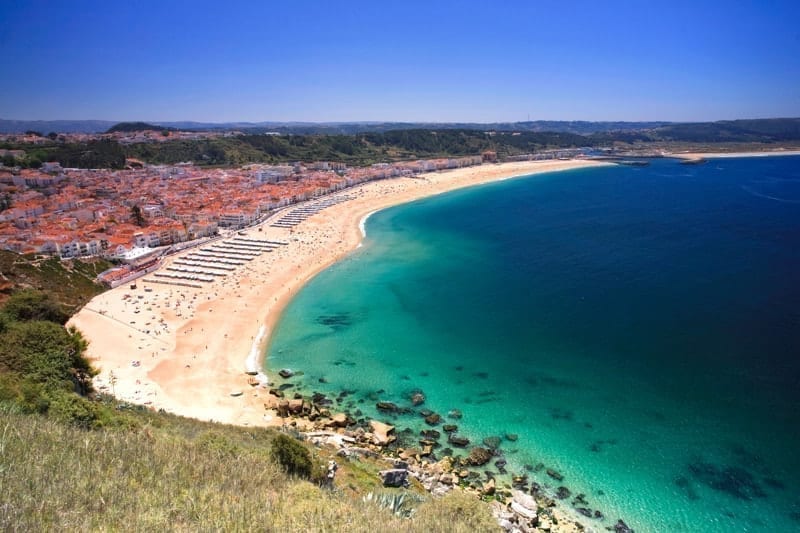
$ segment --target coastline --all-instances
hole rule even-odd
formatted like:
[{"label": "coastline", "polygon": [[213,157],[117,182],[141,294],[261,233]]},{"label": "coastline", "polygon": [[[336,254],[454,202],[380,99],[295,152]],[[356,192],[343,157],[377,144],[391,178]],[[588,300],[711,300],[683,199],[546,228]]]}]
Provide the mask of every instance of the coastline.
[{"label": "coastline", "polygon": [[[100,372],[95,379],[96,389],[111,393],[123,400],[193,418],[243,425],[275,425],[281,423],[274,415],[275,399],[265,388],[252,386],[269,380],[263,373],[266,345],[284,307],[306,282],[359,247],[365,235],[364,226],[369,216],[382,209],[455,190],[520,176],[614,164],[589,160],[540,160],[486,165],[369,182],[338,193],[352,198],[322,210],[295,228],[276,228],[269,225],[284,214],[283,210],[244,232],[249,238],[277,240],[291,243],[259,257],[229,275],[198,288],[152,283],[152,273],[138,280],[138,289],[130,290],[127,284],[107,291],[94,298],[68,322],[82,331],[89,343],[87,354]],[[708,153],[672,153],[670,157],[695,161],[716,157],[760,157],[780,155],[800,155],[800,151]],[[190,249],[167,259],[159,270],[164,269],[194,250]]]},{"label": "coastline", "polygon": [[[284,307],[307,281],[360,246],[368,216],[385,208],[461,188],[532,174],[608,165],[600,162],[586,160],[510,162],[369,182],[342,192],[352,198],[321,211],[294,228],[278,228],[269,226],[283,212],[244,232],[247,237],[289,242],[270,253],[264,254],[229,275],[197,288],[153,283],[151,274],[140,279],[136,290],[123,286],[112,289],[94,298],[68,322],[82,331],[89,343],[87,354],[99,371],[94,386],[127,401],[197,419],[243,425],[278,425],[282,421],[275,416],[276,398],[257,385],[266,381],[266,376],[247,376],[263,369],[266,345]],[[165,261],[162,270],[192,251],[188,250]]]},{"label": "coastline", "polygon": [[777,150],[773,151],[761,151],[739,152],[688,152],[682,153],[678,152],[670,153],[667,156],[688,161],[701,161],[707,159],[722,159],[731,158],[754,157],[789,156],[795,156],[800,155],[800,150]]}]

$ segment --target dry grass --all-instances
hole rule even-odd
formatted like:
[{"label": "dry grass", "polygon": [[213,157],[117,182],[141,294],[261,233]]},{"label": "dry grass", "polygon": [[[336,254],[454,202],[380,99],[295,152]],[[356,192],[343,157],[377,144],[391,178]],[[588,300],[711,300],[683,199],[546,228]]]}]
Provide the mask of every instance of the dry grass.
[{"label": "dry grass", "polygon": [[[140,421],[139,429],[83,431],[40,416],[1,413],[0,418],[0,531],[145,531],[162,530],[187,531],[365,531],[485,531],[497,529],[486,506],[469,496],[457,495],[421,503],[411,519],[398,518],[376,504],[365,502],[350,489],[331,491],[286,475],[270,458],[269,447],[275,433],[269,430],[241,428],[211,424],[150,413],[133,415]],[[364,466],[344,464],[341,470],[345,476],[358,476]]]}]

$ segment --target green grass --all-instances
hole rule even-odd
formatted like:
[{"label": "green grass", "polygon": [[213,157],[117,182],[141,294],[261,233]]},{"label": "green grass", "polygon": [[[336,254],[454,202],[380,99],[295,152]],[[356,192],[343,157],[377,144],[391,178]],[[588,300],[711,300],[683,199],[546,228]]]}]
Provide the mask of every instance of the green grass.
[{"label": "green grass", "polygon": [[[473,497],[458,494],[435,500],[426,497],[409,519],[393,516],[390,510],[363,499],[366,493],[339,489],[340,480],[364,475],[363,465],[342,459],[335,490],[324,489],[307,480],[289,476],[271,457],[270,448],[278,433],[268,429],[245,428],[206,423],[159,413],[128,411],[134,429],[108,429],[87,431],[40,416],[17,414],[7,406],[0,415],[0,531],[48,531],[52,530],[147,531],[169,529],[179,531],[392,531],[489,531],[497,528],[486,506]],[[316,461],[323,461],[327,453],[311,449]]]},{"label": "green grass", "polygon": [[71,314],[76,311],[94,296],[104,291],[104,288],[93,280],[97,275],[111,266],[109,262],[100,259],[61,261],[56,258],[39,258],[7,251],[0,251],[0,286],[0,304],[12,292],[25,288],[34,288],[48,293]]}]

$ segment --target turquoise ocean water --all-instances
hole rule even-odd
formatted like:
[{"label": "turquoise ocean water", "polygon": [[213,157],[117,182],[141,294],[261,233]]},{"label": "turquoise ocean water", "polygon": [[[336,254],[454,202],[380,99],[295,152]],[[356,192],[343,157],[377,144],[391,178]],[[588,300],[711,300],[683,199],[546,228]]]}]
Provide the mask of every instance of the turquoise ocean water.
[{"label": "turquoise ocean water", "polygon": [[[509,473],[525,473],[551,491],[561,485],[586,496],[589,508],[603,511],[605,520],[586,520],[601,530],[621,517],[638,531],[800,531],[800,156],[714,160],[697,167],[656,159],[649,166],[588,169],[521,178],[455,192],[379,212],[368,219],[365,245],[311,281],[289,305],[270,340],[267,369],[292,368],[304,374],[286,381],[299,390],[325,393],[358,418],[376,417],[417,433],[426,426],[417,411],[422,407],[443,414],[460,409],[459,432],[477,443],[489,435],[518,434],[517,441],[503,439],[501,448]],[[410,407],[409,393],[423,390],[427,401],[411,413],[392,416],[375,411],[377,399]],[[547,467],[564,474],[559,484],[544,473]]]}]

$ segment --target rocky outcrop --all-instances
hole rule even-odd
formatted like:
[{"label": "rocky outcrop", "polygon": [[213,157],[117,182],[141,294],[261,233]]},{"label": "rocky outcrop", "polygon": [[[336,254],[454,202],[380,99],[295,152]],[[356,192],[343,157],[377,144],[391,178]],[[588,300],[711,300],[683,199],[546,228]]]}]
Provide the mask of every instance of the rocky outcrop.
[{"label": "rocky outcrop", "polygon": [[395,427],[372,419],[369,423],[372,430],[372,443],[378,446],[385,446],[396,440],[396,436],[394,434]]},{"label": "rocky outcrop", "polygon": [[475,447],[470,450],[469,455],[465,458],[464,462],[468,465],[473,466],[481,466],[489,462],[493,455],[491,451],[485,448],[481,447]]},{"label": "rocky outcrop", "polygon": [[507,507],[493,506],[493,513],[499,524],[505,531],[534,531],[539,524],[538,506],[533,497],[520,491],[514,491],[512,498]]},{"label": "rocky outcrop", "polygon": [[409,472],[407,469],[399,468],[382,470],[378,473],[381,478],[384,487],[408,487],[408,476]]},{"label": "rocky outcrop", "polygon": [[491,436],[483,439],[483,443],[488,449],[494,450],[500,447],[501,441],[500,437],[495,436]]},{"label": "rocky outcrop", "polygon": [[433,413],[425,417],[425,422],[429,425],[433,426],[439,424],[441,420],[441,416],[437,413]]},{"label": "rocky outcrop", "polygon": [[299,415],[303,413],[304,407],[304,402],[302,398],[298,399],[293,399],[288,401],[288,410],[290,414],[295,415]]},{"label": "rocky outcrop", "polygon": [[376,408],[381,411],[393,413],[399,412],[400,409],[395,403],[387,401],[381,401],[376,403]]},{"label": "rocky outcrop", "polygon": [[470,442],[468,438],[459,436],[455,434],[450,434],[448,437],[448,442],[454,446],[459,447],[466,447]]},{"label": "rocky outcrop", "polygon": [[324,427],[337,428],[343,428],[349,425],[353,424],[353,420],[348,416],[344,413],[337,413],[324,423]]},{"label": "rocky outcrop", "polygon": [[561,499],[561,500],[569,498],[571,494],[571,492],[568,488],[564,486],[561,486],[557,488],[556,494],[556,498]]},{"label": "rocky outcrop", "polygon": [[619,519],[613,527],[613,531],[616,533],[634,533],[634,530],[629,527],[622,519]]},{"label": "rocky outcrop", "polygon": [[417,406],[421,405],[425,402],[426,398],[423,392],[419,391],[415,391],[410,395],[410,400],[413,406]]}]

